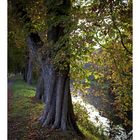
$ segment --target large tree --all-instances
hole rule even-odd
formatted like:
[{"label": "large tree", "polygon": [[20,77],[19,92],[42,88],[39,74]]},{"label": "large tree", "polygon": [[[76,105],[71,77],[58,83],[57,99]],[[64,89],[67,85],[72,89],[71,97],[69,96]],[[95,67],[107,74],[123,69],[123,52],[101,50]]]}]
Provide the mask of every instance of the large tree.
[{"label": "large tree", "polygon": [[[70,51],[68,43],[68,34],[69,32],[67,28],[66,30],[66,24],[69,24],[70,20],[70,11],[71,5],[70,0],[62,0],[60,1],[54,0],[50,1],[46,1],[47,13],[47,27],[48,25],[47,34],[47,49],[45,55],[44,57],[43,55],[42,70],[44,83],[44,87],[45,103],[46,105],[43,113],[40,119],[40,123],[41,122],[43,126],[47,126],[54,129],[55,128],[60,128],[63,130],[73,130],[80,134],[80,132],[75,122],[73,109],[70,91],[70,84],[69,63]],[[56,60],[57,57],[57,62]]]}]

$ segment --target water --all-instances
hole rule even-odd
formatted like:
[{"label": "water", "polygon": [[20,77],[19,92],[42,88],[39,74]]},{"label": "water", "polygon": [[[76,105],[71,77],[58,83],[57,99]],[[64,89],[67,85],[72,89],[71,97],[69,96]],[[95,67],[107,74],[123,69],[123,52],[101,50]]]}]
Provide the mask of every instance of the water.
[{"label": "water", "polygon": [[83,100],[80,94],[79,94],[76,96],[73,95],[72,97],[72,101],[75,103],[78,103],[85,108],[88,113],[89,117],[89,119],[95,126],[99,127],[103,130],[105,131],[103,131],[104,135],[110,136],[108,135],[110,135],[110,131],[113,139],[114,140],[131,140],[132,138],[133,137],[128,138],[131,134],[132,136],[132,132],[129,132],[131,133],[127,135],[125,129],[118,125],[112,127],[110,126],[111,122],[107,118],[103,117],[100,115],[98,110],[92,105],[88,103]]}]

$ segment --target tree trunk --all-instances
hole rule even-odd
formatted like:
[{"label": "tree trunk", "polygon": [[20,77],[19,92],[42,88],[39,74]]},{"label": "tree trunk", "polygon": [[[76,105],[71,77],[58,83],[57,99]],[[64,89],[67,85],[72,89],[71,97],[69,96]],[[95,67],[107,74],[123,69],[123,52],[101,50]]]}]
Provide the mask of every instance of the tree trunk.
[{"label": "tree trunk", "polygon": [[[36,95],[38,99],[42,99],[42,96],[45,103],[46,104],[43,112],[39,120],[42,125],[52,129],[60,129],[64,131],[69,130],[71,130],[77,133],[78,135],[83,136],[81,132],[79,130],[76,124],[74,115],[71,97],[70,90],[70,84],[69,69],[65,70],[61,72],[55,69],[55,67],[46,57],[46,61],[45,62],[41,62],[41,65],[40,65],[42,69],[41,72],[42,72],[38,81],[37,88],[37,93]],[[36,43],[32,37],[29,37],[30,40],[29,40],[32,46],[36,47]]]},{"label": "tree trunk", "polygon": [[27,82],[28,84],[32,84],[32,78],[33,64],[33,60],[32,56],[29,56],[28,68],[27,75]]},{"label": "tree trunk", "polygon": [[27,74],[27,78],[25,79],[27,79],[27,83],[30,84],[32,84],[32,78],[33,66],[34,56],[35,58],[33,51],[33,46],[30,41],[28,37],[27,39],[27,43],[29,54],[28,53],[29,57],[28,62]]},{"label": "tree trunk", "polygon": [[28,64],[25,64],[25,66],[22,70],[23,79],[26,83],[27,81],[27,76]]},{"label": "tree trunk", "polygon": [[69,130],[76,132],[78,135],[82,136],[82,134],[79,130],[77,126],[74,118],[75,118],[74,114],[73,109],[70,91],[70,81],[69,72],[65,73],[59,73],[55,72],[54,68],[50,66],[50,69],[48,65],[48,72],[47,70],[45,74],[44,72],[44,89],[45,89],[44,93],[46,98],[45,97],[45,102],[46,106],[45,107],[42,115],[39,119],[42,125],[52,129],[60,129],[64,131]]},{"label": "tree trunk", "polygon": [[44,91],[44,83],[43,76],[42,73],[38,79],[36,89],[36,93],[35,97],[39,100],[43,100],[41,101],[45,102]]}]

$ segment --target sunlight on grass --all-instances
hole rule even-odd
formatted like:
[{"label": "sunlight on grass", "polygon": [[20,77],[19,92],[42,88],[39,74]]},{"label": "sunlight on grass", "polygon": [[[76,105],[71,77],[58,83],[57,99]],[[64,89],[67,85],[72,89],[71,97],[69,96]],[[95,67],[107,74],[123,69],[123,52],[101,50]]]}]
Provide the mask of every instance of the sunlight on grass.
[{"label": "sunlight on grass", "polygon": [[35,93],[35,87],[31,86],[30,86],[26,83],[20,80],[19,80],[15,81],[15,82],[13,86],[13,91],[15,95],[20,96],[30,97],[34,97]]}]

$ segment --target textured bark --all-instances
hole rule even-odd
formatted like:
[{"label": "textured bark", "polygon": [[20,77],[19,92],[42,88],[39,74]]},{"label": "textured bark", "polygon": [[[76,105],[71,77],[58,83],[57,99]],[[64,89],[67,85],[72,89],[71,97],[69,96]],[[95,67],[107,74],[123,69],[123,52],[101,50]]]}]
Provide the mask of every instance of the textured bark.
[{"label": "textured bark", "polygon": [[38,54],[38,49],[43,46],[43,43],[40,38],[38,34],[38,33],[35,32],[34,34],[33,32],[29,34],[27,38],[27,44],[29,52],[28,68],[27,73],[27,82],[28,84],[32,84],[33,76],[32,78],[33,68],[33,62],[36,63],[40,64],[41,66],[42,62],[40,56]]},{"label": "textured bark", "polygon": [[[70,87],[69,78],[67,78],[65,84],[65,90],[63,94],[64,94],[63,105],[62,103],[63,107],[62,105],[62,110],[61,125],[61,129],[63,130],[67,130],[68,128],[68,126],[70,129],[70,125],[69,127],[68,125],[68,97],[70,93],[70,89],[69,85]],[[71,128],[73,128],[72,126]]]},{"label": "textured bark", "polygon": [[27,78],[27,82],[28,84],[32,84],[32,78],[33,64],[33,59],[31,55],[29,58],[28,67]]},{"label": "textured bark", "polygon": [[38,79],[38,80],[36,88],[36,93],[35,97],[39,100],[41,100],[45,102],[44,91],[44,83],[43,76],[42,73]]},{"label": "textured bark", "polygon": [[51,127],[54,128],[59,128],[60,127],[60,123],[61,117],[62,116],[61,113],[62,109],[62,105],[64,93],[65,79],[65,75],[60,75],[58,79],[57,83],[56,87],[57,85],[56,98],[56,107],[55,111],[56,109],[55,114],[55,121],[53,126]]},{"label": "textured bark", "polygon": [[27,71],[28,67],[27,69],[28,65],[26,64],[22,71],[23,79],[26,83],[27,81]]},{"label": "textured bark", "polygon": [[29,52],[29,56],[28,65],[27,73],[27,77],[26,80],[27,78],[27,83],[30,84],[32,84],[32,75],[33,67],[33,63],[35,55],[33,52],[33,47],[34,47],[32,43],[34,42],[31,42],[31,40],[29,36],[27,39],[27,44]]},{"label": "textured bark", "polygon": [[76,124],[73,110],[71,97],[70,90],[70,79],[67,73],[62,75],[62,74],[58,76],[56,74],[52,75],[50,74],[48,78],[47,79],[49,80],[46,80],[48,85],[45,86],[46,90],[45,93],[46,95],[47,93],[45,102],[46,106],[42,115],[40,119],[40,121],[44,127],[45,126],[54,129],[61,129],[65,131],[68,130],[72,130],[78,133],[79,134],[81,134]]}]

